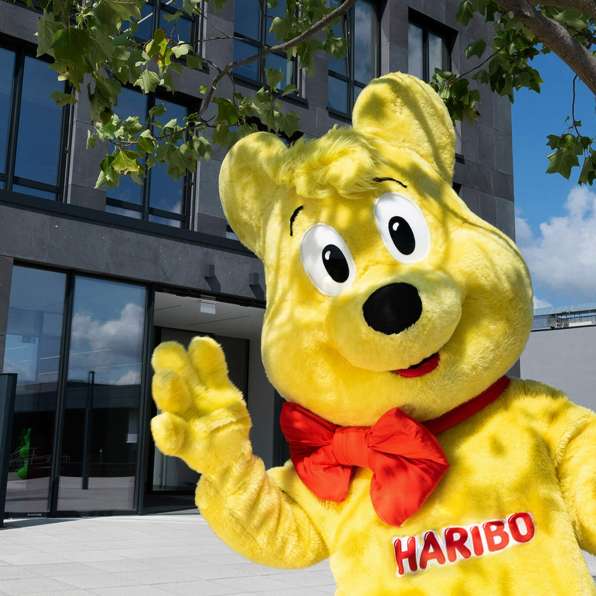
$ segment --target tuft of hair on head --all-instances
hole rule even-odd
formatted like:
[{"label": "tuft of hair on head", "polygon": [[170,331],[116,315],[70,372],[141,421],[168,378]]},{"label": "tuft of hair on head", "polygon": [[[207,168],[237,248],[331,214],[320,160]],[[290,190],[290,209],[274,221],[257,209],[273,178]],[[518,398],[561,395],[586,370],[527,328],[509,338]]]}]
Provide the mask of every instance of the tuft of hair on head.
[{"label": "tuft of hair on head", "polygon": [[353,129],[336,127],[331,129],[323,136],[317,139],[302,139],[292,146],[285,154],[278,170],[278,183],[294,189],[299,196],[310,199],[322,199],[339,196],[350,199],[364,198],[377,186],[373,179],[378,171],[382,169],[382,160],[378,157],[378,153],[364,135]]}]

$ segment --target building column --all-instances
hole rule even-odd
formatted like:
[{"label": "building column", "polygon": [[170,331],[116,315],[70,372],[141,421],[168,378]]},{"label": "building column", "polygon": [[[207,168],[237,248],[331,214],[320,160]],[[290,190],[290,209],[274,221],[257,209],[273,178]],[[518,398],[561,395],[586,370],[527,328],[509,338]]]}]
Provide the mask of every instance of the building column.
[{"label": "building column", "polygon": [[12,269],[13,261],[12,257],[4,256],[0,256],[0,371],[3,370],[5,344],[8,316]]}]

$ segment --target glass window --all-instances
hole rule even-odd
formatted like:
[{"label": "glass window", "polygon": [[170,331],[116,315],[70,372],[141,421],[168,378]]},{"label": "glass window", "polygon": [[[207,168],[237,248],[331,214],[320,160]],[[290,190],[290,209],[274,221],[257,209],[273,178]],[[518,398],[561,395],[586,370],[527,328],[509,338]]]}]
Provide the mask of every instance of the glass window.
[{"label": "glass window", "polygon": [[235,31],[243,36],[259,41],[261,35],[260,32],[261,21],[260,0],[241,0],[235,2]]},{"label": "glass window", "polygon": [[27,55],[21,50],[14,51],[0,47],[0,182],[4,188],[52,200],[61,198],[61,172],[64,166],[63,127],[67,108],[59,108],[50,96],[55,91],[65,91],[65,83],[57,81],[57,75],[46,62]]},{"label": "glass window", "polygon": [[408,72],[413,75],[421,79],[425,78],[424,77],[423,40],[423,30],[419,27],[411,23],[410,22],[408,30]]},{"label": "glass window", "polygon": [[[118,186],[114,188],[107,188],[107,200],[106,211],[119,215],[160,223],[181,228],[186,224],[186,208],[189,184],[189,176],[176,179],[168,175],[166,164],[158,164],[149,171],[142,185],[137,184],[129,177],[122,177]],[[148,110],[157,104],[162,104],[167,111],[157,119],[164,123],[175,117],[181,124],[188,111],[186,107],[175,102],[157,99],[152,95],[147,96],[130,89],[122,89],[115,112],[121,117],[138,116],[142,123],[148,120]]]},{"label": "glass window", "polygon": [[201,23],[206,2],[201,0],[198,5],[201,16],[190,16],[182,11],[182,2],[175,0],[147,0],[141,11],[141,19],[137,22],[135,34],[138,39],[145,41],[150,40],[157,28],[163,29],[167,37],[177,41],[188,42],[198,50],[202,42]]},{"label": "glass window", "polygon": [[451,69],[450,49],[456,33],[449,30],[443,25],[421,16],[411,14],[408,32],[408,72],[428,82],[432,79],[436,69]]},{"label": "glass window", "polygon": [[50,69],[46,63],[30,57],[25,57],[17,146],[15,172],[17,178],[39,181],[57,187],[61,130],[61,110],[51,97],[51,92],[64,90],[64,84],[57,81],[56,73]]},{"label": "glass window", "polygon": [[63,322],[66,276],[60,273],[30,268],[14,266],[12,277],[3,372],[17,373],[17,390],[11,451],[9,461],[6,510],[12,513],[40,513],[48,511],[51,472]]},{"label": "glass window", "polygon": [[444,66],[443,55],[444,43],[442,38],[430,32],[428,36],[429,70],[429,77],[432,78],[436,69],[442,69]]},{"label": "glass window", "polygon": [[[235,2],[235,26],[234,57],[235,61],[261,53],[263,47],[271,46],[280,42],[270,30],[273,19],[277,16],[282,16],[286,14],[286,0],[278,0],[275,7],[269,6],[259,0],[243,0]],[[288,59],[285,54],[276,53],[267,55],[252,63],[239,67],[234,71],[236,76],[263,85],[266,81],[266,69],[274,68],[279,70],[285,75],[278,87],[282,88],[290,84],[298,85],[298,69],[296,59]]]},{"label": "glass window", "polygon": [[372,2],[366,2],[360,1],[355,4],[354,11],[354,79],[359,82],[366,84],[377,75],[377,48],[378,44],[377,29],[378,26],[377,21],[376,8]]},{"label": "glass window", "polygon": [[356,4],[345,16],[341,22],[334,25],[335,35],[344,35],[347,43],[347,50],[344,58],[329,58],[328,67],[328,106],[331,110],[347,116],[361,90],[373,78],[378,75],[379,63],[379,23],[376,6],[374,0],[357,0]]},{"label": "glass window", "polygon": [[9,137],[13,82],[15,56],[13,52],[0,48],[0,179],[5,179],[7,168],[7,149]]},{"label": "glass window", "polygon": [[68,363],[58,501],[58,511],[133,510],[136,467],[145,308],[145,288],[133,285],[77,276],[75,283]]}]

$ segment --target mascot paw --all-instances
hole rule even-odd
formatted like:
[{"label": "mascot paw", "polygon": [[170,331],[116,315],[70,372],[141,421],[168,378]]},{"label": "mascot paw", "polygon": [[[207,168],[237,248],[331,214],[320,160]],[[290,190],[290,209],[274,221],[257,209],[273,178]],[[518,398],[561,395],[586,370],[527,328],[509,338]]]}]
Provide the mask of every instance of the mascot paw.
[{"label": "mascot paw", "polygon": [[157,347],[153,354],[152,363],[155,372],[152,384],[153,397],[161,413],[151,421],[151,429],[157,448],[166,455],[180,457],[193,469],[202,473],[208,460],[227,455],[222,440],[224,436],[238,447],[238,440],[248,438],[249,418],[241,394],[229,379],[224,353],[218,343],[209,337],[195,337],[187,350],[175,342],[166,342]]}]

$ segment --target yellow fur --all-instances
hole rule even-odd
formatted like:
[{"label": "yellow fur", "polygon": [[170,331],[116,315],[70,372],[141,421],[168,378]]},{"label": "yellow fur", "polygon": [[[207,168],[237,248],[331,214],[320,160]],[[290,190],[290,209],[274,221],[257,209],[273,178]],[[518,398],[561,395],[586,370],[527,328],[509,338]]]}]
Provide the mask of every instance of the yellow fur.
[{"label": "yellow fur", "polygon": [[[470,212],[451,188],[455,136],[445,107],[430,87],[409,75],[394,73],[373,81],[360,95],[354,109],[354,128],[333,129],[320,139],[301,142],[289,148],[269,133],[256,133],[238,142],[225,159],[219,180],[224,210],[238,237],[264,261],[267,283],[267,308],[262,339],[263,361],[272,384],[285,397],[340,425],[371,425],[390,408],[399,407],[420,421],[434,418],[479,394],[512,367],[525,345],[532,319],[532,293],[527,269],[512,240]],[[164,344],[154,353],[154,396],[163,413],[151,422],[156,445],[165,453],[179,456],[203,475],[197,489],[197,505],[212,527],[230,546],[254,561],[280,567],[304,567],[329,556],[340,594],[596,594],[578,545],[596,552],[596,416],[572,404],[559,392],[534,382],[514,381],[498,401],[439,437],[452,467],[421,510],[397,528],[384,524],[374,512],[369,498],[370,470],[359,468],[344,503],[321,502],[298,478],[291,463],[268,472],[252,452],[248,436],[250,422],[242,397],[229,381],[222,351],[211,339],[195,339],[187,354],[178,344]],[[491,520],[528,510],[537,524],[534,540],[495,554],[428,569],[420,574],[396,577],[392,538]],[[421,210],[430,233],[430,252],[415,263],[398,262],[384,244],[373,218],[375,202],[385,192],[407,196]],[[301,262],[301,239],[312,226],[323,222],[342,235],[356,264],[353,281],[332,298],[316,288]],[[396,282],[412,284],[421,296],[422,313],[416,324],[388,336],[369,327],[362,316],[362,305],[377,288]],[[424,376],[408,379],[391,372],[417,363],[437,351],[440,355],[439,368]],[[304,207],[293,220],[290,236],[290,218],[298,206]]]}]

